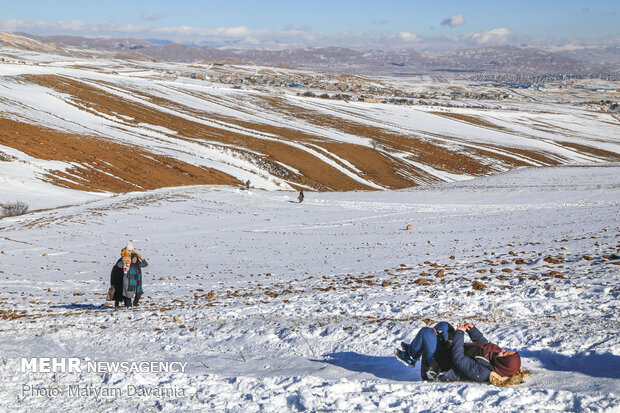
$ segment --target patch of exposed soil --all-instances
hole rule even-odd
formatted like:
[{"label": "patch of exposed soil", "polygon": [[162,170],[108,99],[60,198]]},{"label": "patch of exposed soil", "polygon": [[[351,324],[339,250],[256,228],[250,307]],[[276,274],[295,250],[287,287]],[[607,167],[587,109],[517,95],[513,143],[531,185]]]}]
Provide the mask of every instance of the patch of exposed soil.
[{"label": "patch of exposed soil", "polygon": [[[426,183],[434,181],[428,174],[415,168],[408,164],[397,159],[384,156],[382,153],[367,147],[362,147],[340,142],[321,142],[316,144],[341,158],[345,159],[363,171],[362,177],[373,182],[378,182],[390,188],[404,188],[412,186],[412,180],[418,184],[423,182]],[[393,173],[400,170],[400,173]],[[351,146],[355,146],[353,151]]]},{"label": "patch of exposed soil", "polygon": [[[466,152],[456,152],[414,136],[405,136],[388,130],[326,114],[299,107],[288,105],[280,98],[270,97],[261,97],[264,101],[269,103],[271,108],[291,116],[302,119],[314,125],[338,130],[351,135],[358,136],[377,141],[381,145],[388,149],[406,152],[410,152],[415,160],[437,169],[457,174],[478,175],[483,175],[491,172],[489,166],[480,162],[472,157]],[[357,168],[371,174],[376,174],[376,171],[366,169],[367,163],[359,164],[345,156],[341,156],[353,163]],[[404,166],[399,160],[394,160],[393,165]],[[417,171],[410,166],[406,166],[407,172]],[[400,186],[390,186],[394,188],[404,188]],[[418,171],[413,173],[418,175],[422,172]]]},{"label": "patch of exposed soil", "polygon": [[149,153],[142,149],[121,144],[106,139],[59,132],[51,129],[12,120],[0,118],[0,144],[19,150],[35,158],[78,163],[65,171],[49,171],[47,178],[54,184],[73,189],[92,191],[124,192],[173,186],[207,184],[241,184],[238,180],[219,171],[192,165],[171,158]]},{"label": "patch of exposed soil", "polygon": [[[133,101],[126,100],[81,82],[56,76],[27,76],[28,80],[54,89],[72,96],[78,101],[82,108],[89,108],[94,114],[103,113],[120,118],[128,117],[132,119],[128,123],[143,123],[157,125],[179,133],[173,138],[186,140],[190,138],[212,142],[220,142],[264,154],[262,162],[272,162],[275,170],[276,161],[289,165],[302,172],[303,176],[296,177],[291,181],[318,189],[337,190],[371,189],[356,181],[303,150],[278,141],[253,138],[241,133],[237,133],[196,122],[143,105]],[[221,184],[228,185],[229,181],[222,181]],[[149,98],[152,104],[154,99]],[[160,104],[165,100],[161,99]]]},{"label": "patch of exposed soil", "polygon": [[474,125],[479,126],[490,128],[502,131],[506,131],[505,128],[473,116],[463,114],[448,112],[428,112],[436,115],[448,118],[457,119]]},{"label": "patch of exposed soil", "polygon": [[569,142],[556,142],[559,144],[566,147],[574,149],[581,153],[588,155],[592,155],[599,158],[605,159],[609,161],[616,162],[620,161],[620,156],[616,153],[611,152],[601,149],[593,147],[586,145]]},{"label": "patch of exposed soil", "polygon": [[[130,118],[127,123],[134,124],[143,123],[155,125],[177,132],[172,138],[187,140],[188,138],[202,140],[210,143],[215,141],[248,149],[252,152],[264,153],[263,162],[271,162],[276,170],[276,161],[293,167],[301,172],[303,176],[298,176],[293,179],[287,178],[293,182],[324,190],[349,190],[372,189],[360,183],[302,149],[293,147],[285,142],[250,137],[244,134],[195,122],[133,101],[127,100],[76,80],[55,76],[25,76],[29,81],[49,87],[72,96],[81,109],[90,111],[94,114],[102,113],[122,119]],[[236,125],[270,133],[282,133],[282,131],[269,128],[263,130],[255,124],[238,121]],[[159,104],[165,107],[175,106],[173,102],[148,96],[149,102]],[[317,139],[308,135],[303,136],[291,129],[285,129],[290,138]],[[211,115],[203,112],[200,117],[212,119]],[[177,108],[186,112],[191,112],[176,104]],[[227,180],[220,184],[230,184]]]}]

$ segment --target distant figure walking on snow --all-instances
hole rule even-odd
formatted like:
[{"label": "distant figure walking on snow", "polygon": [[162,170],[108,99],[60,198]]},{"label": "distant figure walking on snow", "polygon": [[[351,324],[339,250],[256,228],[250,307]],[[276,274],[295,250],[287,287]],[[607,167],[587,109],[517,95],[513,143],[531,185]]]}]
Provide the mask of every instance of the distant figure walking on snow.
[{"label": "distant figure walking on snow", "polygon": [[115,302],[115,308],[118,308],[120,301],[123,301],[125,307],[131,307],[133,298],[133,306],[137,306],[143,293],[142,282],[142,273],[141,268],[148,266],[147,261],[141,257],[138,253],[134,251],[131,241],[127,246],[121,250],[121,257],[117,262],[112,270],[111,277],[111,284],[114,289],[113,299]]},{"label": "distant figure walking on snow", "polygon": [[303,190],[300,190],[300,192],[298,196],[298,200],[300,204],[303,201],[304,197]]},{"label": "distant figure walking on snow", "polygon": [[245,184],[245,189],[248,190],[250,189],[250,180],[247,180]]}]

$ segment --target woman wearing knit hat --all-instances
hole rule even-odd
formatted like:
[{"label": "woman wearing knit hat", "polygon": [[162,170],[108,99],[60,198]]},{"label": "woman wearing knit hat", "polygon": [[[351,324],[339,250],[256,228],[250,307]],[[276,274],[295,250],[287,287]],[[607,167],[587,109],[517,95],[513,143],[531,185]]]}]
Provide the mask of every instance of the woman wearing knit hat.
[{"label": "woman wearing knit hat", "polygon": [[132,253],[136,252],[134,251],[132,241],[129,241],[126,246],[121,251],[121,256],[124,257],[130,257]]},{"label": "woman wearing knit hat", "polygon": [[[468,323],[463,325],[459,325],[453,339],[451,353],[455,371],[459,376],[479,382],[489,381],[497,386],[506,386],[520,383],[529,373],[521,368],[520,356],[518,352],[503,349],[495,344],[489,342],[473,324]],[[466,331],[473,342],[464,343],[464,335]]]},{"label": "woman wearing knit hat", "polygon": [[120,301],[124,302],[125,307],[131,307],[133,302],[133,306],[137,306],[140,299],[143,293],[142,284],[142,273],[141,268],[148,266],[147,261],[141,257],[138,253],[133,250],[133,246],[130,241],[126,247],[121,250],[121,256],[113,268],[111,275],[111,284],[114,289],[114,293],[113,298],[115,302],[115,308],[118,308]]},{"label": "woman wearing knit hat", "polygon": [[122,295],[125,307],[131,307],[133,302],[133,306],[137,306],[139,300],[143,293],[142,286],[142,275],[141,268],[145,267],[149,264],[138,253],[133,252],[130,257],[130,261],[128,262],[124,259],[118,260],[117,267],[124,269],[123,271]]},{"label": "woman wearing knit hat", "polygon": [[[141,268],[148,266],[147,261],[140,256],[140,254],[133,252],[131,255],[131,261],[130,266],[127,272],[127,275],[124,280],[124,297],[131,298],[130,296],[134,290],[133,299],[133,306],[137,306],[140,299],[143,294],[142,283],[142,273]],[[125,290],[128,294],[125,295]]]}]

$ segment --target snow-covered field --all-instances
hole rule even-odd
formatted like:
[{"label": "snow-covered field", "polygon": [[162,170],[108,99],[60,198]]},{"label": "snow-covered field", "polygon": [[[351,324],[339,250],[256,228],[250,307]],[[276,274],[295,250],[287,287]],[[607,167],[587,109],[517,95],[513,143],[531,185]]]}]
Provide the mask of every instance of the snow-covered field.
[{"label": "snow-covered field", "polygon": [[[620,321],[618,306],[620,271],[620,164],[602,164],[595,166],[526,168],[494,176],[400,191],[309,193],[302,204],[294,203],[295,193],[206,186],[174,188],[104,197],[85,202],[59,192],[59,196],[75,204],[0,221],[0,411],[457,411],[618,411],[620,407]],[[521,352],[524,366],[533,374],[525,383],[508,389],[470,382],[434,383],[420,382],[419,369],[406,368],[391,355],[401,341],[410,341],[421,326],[441,320],[476,323],[492,342]],[[42,373],[20,372],[23,357],[69,357],[99,361],[175,361],[188,363],[185,373]],[[105,302],[110,270],[128,239],[150,263],[145,270],[145,299],[139,308],[115,311]],[[71,385],[90,392],[121,390],[120,397],[68,395]]]}]

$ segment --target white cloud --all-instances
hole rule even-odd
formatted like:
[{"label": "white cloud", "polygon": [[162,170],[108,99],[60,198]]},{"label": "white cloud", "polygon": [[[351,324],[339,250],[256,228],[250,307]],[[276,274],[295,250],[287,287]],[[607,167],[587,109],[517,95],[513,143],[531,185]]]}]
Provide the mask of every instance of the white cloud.
[{"label": "white cloud", "polygon": [[447,25],[451,27],[455,27],[460,26],[466,24],[466,21],[462,13],[458,13],[453,15],[448,18],[444,19],[441,23],[441,25]]},{"label": "white cloud", "polygon": [[46,22],[48,21],[33,21],[25,20],[11,19],[0,21],[0,30],[9,31],[22,31],[34,34],[50,35],[59,34],[67,34],[89,36],[89,35],[117,33],[121,35],[143,32],[152,26],[138,26],[131,24],[90,23],[82,20]]},{"label": "white cloud", "polygon": [[153,24],[113,24],[104,22],[92,23],[79,20],[71,21],[33,21],[13,19],[0,20],[0,31],[16,32],[20,31],[37,35],[69,35],[106,38],[117,37],[152,38],[164,39],[179,43],[206,44],[216,47],[252,48],[278,49],[333,46],[363,49],[404,49],[414,47],[420,50],[453,50],[459,48],[512,44],[545,45],[556,45],[566,44],[572,41],[595,45],[600,44],[618,45],[618,37],[583,39],[562,39],[521,35],[506,28],[496,28],[488,31],[464,34],[452,33],[439,37],[425,37],[409,31],[391,32],[387,31],[345,32],[331,33],[314,31],[310,26],[286,26],[283,30],[255,29],[246,26],[211,28],[184,26],[160,27]]},{"label": "white cloud", "polygon": [[517,35],[513,32],[506,28],[496,28],[491,30],[483,32],[477,33],[470,33],[463,36],[464,39],[473,41],[477,44],[483,45],[496,44],[504,44],[509,43],[517,40]]},{"label": "white cloud", "polygon": [[224,28],[220,28],[210,31],[211,32],[216,35],[221,36],[235,38],[242,38],[250,35],[252,32],[248,27],[244,26],[240,26],[238,27]]},{"label": "white cloud", "polygon": [[96,23],[89,23],[82,21],[73,21],[69,22],[59,21],[54,22],[19,20],[0,20],[0,30],[12,32],[21,31],[38,35],[71,35],[93,37],[111,37],[164,38],[175,42],[202,43],[217,45],[229,45],[233,44],[237,47],[252,47],[263,46],[271,48],[327,46],[356,47],[374,47],[389,48],[406,47],[409,43],[422,40],[417,34],[406,32],[395,33],[389,32],[346,32],[334,33],[316,32],[309,26],[287,27],[283,30],[253,29],[246,26],[211,28],[187,26],[159,27],[154,25],[114,24],[102,22]]},{"label": "white cloud", "polygon": [[422,40],[422,39],[419,35],[412,33],[404,31],[402,31],[398,33],[398,35],[403,41],[407,43],[414,42],[418,42]]}]

